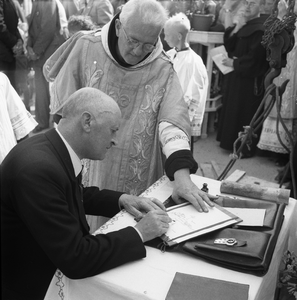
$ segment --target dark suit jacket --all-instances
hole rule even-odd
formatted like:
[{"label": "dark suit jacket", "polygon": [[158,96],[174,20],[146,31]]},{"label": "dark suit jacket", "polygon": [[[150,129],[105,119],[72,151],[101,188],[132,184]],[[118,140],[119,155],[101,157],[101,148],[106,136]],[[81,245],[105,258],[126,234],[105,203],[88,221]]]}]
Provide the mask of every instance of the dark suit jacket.
[{"label": "dark suit jacket", "polygon": [[80,189],[74,174],[73,166],[67,149],[57,132],[53,129],[43,134],[34,136],[18,144],[7,156],[0,167],[1,209],[1,248],[2,290],[4,294],[1,299],[26,300],[43,299],[49,284],[57,268],[70,278],[77,279],[92,276],[130,261],[145,257],[146,253],[145,248],[137,232],[131,227],[107,234],[94,236],[89,234],[85,214],[100,214],[111,218],[119,211],[118,198],[122,193],[99,189],[94,187],[84,188],[83,196],[84,200],[82,203]]},{"label": "dark suit jacket", "polygon": [[36,55],[40,58],[33,63],[36,66],[42,67],[44,63],[55,51],[65,40],[62,35],[59,34],[60,28],[59,15],[57,5],[55,0],[35,0],[33,2],[32,11],[28,19],[28,46],[32,47]]},{"label": "dark suit jacket", "polygon": [[12,49],[15,44],[17,43],[18,39],[21,39],[21,36],[18,30],[18,23],[19,19],[16,10],[15,6],[12,0],[1,0],[0,3],[0,67],[2,62],[6,63],[14,61],[15,59]]}]

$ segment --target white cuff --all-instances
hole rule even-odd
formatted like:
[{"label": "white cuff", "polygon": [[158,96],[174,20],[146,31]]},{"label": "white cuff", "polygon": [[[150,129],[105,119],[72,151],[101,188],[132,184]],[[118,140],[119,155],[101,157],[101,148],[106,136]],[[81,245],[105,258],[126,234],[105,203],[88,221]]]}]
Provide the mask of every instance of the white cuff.
[{"label": "white cuff", "polygon": [[143,243],[143,240],[144,242],[143,237],[140,231],[135,227],[133,227],[137,232],[139,235]]}]

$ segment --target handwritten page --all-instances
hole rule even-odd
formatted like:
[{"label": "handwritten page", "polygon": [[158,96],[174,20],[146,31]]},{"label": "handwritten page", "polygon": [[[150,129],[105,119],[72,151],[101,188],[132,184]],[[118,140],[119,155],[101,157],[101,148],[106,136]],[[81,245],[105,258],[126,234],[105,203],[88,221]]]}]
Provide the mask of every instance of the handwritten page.
[{"label": "handwritten page", "polygon": [[226,210],[220,206],[210,207],[208,213],[202,213],[197,211],[190,203],[185,203],[178,205],[174,206],[167,209],[168,214],[172,220],[172,221],[166,234],[161,238],[167,242],[169,246],[178,243],[211,231],[229,226],[229,225],[237,223],[241,221],[241,219]]},{"label": "handwritten page", "polygon": [[222,62],[224,58],[228,57],[228,55],[224,46],[223,45],[218,47],[217,47],[210,50],[210,55],[212,59],[224,75],[233,71],[234,69],[233,67],[225,66]]},{"label": "handwritten page", "polygon": [[265,214],[266,210],[264,209],[241,208],[237,208],[223,207],[227,210],[235,215],[236,215],[243,220],[240,224],[242,226],[263,226],[264,222]]}]

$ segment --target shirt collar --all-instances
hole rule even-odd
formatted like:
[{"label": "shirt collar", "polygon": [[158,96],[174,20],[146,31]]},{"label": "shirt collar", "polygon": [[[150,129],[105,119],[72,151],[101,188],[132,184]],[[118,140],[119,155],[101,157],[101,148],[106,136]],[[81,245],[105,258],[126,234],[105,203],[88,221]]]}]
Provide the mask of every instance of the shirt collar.
[{"label": "shirt collar", "polygon": [[77,155],[72,148],[59,131],[57,127],[56,129],[57,133],[58,133],[65,145],[69,153],[72,163],[74,170],[75,175],[77,178],[78,174],[82,171],[82,166],[81,161]]}]

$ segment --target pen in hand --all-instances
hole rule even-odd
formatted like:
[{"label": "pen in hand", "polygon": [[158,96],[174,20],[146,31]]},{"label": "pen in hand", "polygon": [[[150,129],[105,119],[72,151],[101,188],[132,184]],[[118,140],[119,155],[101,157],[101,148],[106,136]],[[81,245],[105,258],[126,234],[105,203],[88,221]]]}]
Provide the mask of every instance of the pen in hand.
[{"label": "pen in hand", "polygon": [[138,222],[144,217],[142,216],[136,218],[135,216],[134,220],[137,222]]},{"label": "pen in hand", "polygon": [[[135,216],[134,220],[138,223],[143,217],[143,214],[142,216],[136,218]],[[175,222],[176,221],[172,219],[170,223],[167,224],[171,224]]]}]

